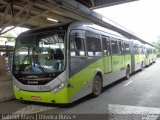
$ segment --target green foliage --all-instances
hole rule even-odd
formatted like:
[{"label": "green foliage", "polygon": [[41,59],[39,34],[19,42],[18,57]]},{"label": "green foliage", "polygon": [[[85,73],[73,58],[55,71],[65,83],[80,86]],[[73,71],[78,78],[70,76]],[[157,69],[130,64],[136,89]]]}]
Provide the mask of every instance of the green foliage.
[{"label": "green foliage", "polygon": [[158,52],[157,57],[158,58],[160,58],[160,54]]},{"label": "green foliage", "polygon": [[152,42],[153,45],[154,43],[154,45],[158,50],[159,53],[160,51],[160,36],[158,36],[156,41]]},{"label": "green foliage", "polygon": [[4,36],[6,37],[8,42],[14,42],[15,35],[14,37],[14,35],[10,33],[6,33]]}]

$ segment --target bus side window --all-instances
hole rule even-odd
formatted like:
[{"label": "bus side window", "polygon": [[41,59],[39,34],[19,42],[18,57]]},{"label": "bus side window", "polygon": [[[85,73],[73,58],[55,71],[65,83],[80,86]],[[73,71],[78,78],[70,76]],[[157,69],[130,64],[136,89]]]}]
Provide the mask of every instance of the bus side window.
[{"label": "bus side window", "polygon": [[143,50],[143,46],[141,45],[139,49],[140,54],[144,54]]},{"label": "bus side window", "polygon": [[104,37],[102,37],[102,41],[103,49],[103,54],[106,55],[107,55],[107,47],[106,38]]},{"label": "bus side window", "polygon": [[118,39],[118,44],[119,42],[118,46],[119,44],[119,54],[122,55],[122,43],[120,39]]},{"label": "bus side window", "polygon": [[75,37],[71,37],[70,42],[70,55],[73,56],[85,56],[84,42],[84,39],[83,38]]},{"label": "bus side window", "polygon": [[89,33],[88,31],[87,35],[86,39],[87,37],[87,46],[88,56],[101,56],[102,55],[101,44],[100,40],[100,36],[94,33]]},{"label": "bus side window", "polygon": [[135,44],[134,46],[134,50],[135,54],[139,54],[138,48],[138,44]]},{"label": "bus side window", "polygon": [[110,51],[111,53],[110,48],[110,38],[108,37],[102,37],[102,39],[103,51],[104,55],[111,55],[111,54]]},{"label": "bus side window", "polygon": [[122,54],[125,54],[125,47],[123,39],[121,42],[122,46]]},{"label": "bus side window", "polygon": [[130,50],[129,45],[130,44],[124,43],[125,49],[125,54],[130,54]]},{"label": "bus side window", "polygon": [[85,36],[85,31],[77,30],[72,30],[70,34],[70,43],[69,41],[70,45],[68,46],[70,46],[69,50],[70,54],[70,64],[69,62],[70,66],[70,69],[71,71],[77,68],[79,65],[84,64],[84,63],[86,59],[85,44],[84,38]]},{"label": "bus side window", "polygon": [[110,38],[108,36],[106,40],[108,41],[106,41],[107,43],[108,55],[111,55],[111,51]]},{"label": "bus side window", "polygon": [[112,50],[112,54],[115,55],[115,54],[119,54],[118,49],[118,44],[117,40],[113,38],[111,41]]}]

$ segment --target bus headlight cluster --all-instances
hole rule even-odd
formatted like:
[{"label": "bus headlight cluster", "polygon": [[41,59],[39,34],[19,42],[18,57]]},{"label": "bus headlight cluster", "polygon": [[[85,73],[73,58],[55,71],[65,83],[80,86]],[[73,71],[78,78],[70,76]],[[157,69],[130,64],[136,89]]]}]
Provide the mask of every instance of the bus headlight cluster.
[{"label": "bus headlight cluster", "polygon": [[59,91],[65,87],[67,83],[66,82],[62,82],[62,83],[55,87],[55,88],[50,92],[55,93]]},{"label": "bus headlight cluster", "polygon": [[21,91],[20,90],[15,84],[14,86],[17,91]]}]

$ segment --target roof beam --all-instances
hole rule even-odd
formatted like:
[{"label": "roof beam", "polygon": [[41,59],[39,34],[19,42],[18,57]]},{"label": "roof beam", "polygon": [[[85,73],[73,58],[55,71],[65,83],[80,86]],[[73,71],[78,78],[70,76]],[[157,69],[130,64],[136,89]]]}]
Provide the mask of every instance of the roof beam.
[{"label": "roof beam", "polygon": [[91,3],[94,8],[95,6],[95,0],[91,0]]},{"label": "roof beam", "polygon": [[13,30],[13,29],[22,25],[26,23],[27,21],[32,20],[41,16],[48,13],[53,9],[54,9],[53,7],[52,9],[48,9],[48,10],[42,13],[40,13],[37,15],[31,18],[29,18],[25,20],[14,26],[7,30],[0,33],[0,35],[4,34],[11,30]]},{"label": "roof beam", "polygon": [[29,15],[32,7],[33,6],[32,2],[30,2],[27,12],[26,16],[25,14],[25,19],[28,18]]},{"label": "roof beam", "polygon": [[[62,22],[69,22],[73,21],[69,18],[68,17],[64,18],[64,16],[58,15],[54,13],[50,13],[52,12],[48,13],[42,16],[49,17],[54,17],[56,19],[60,20]],[[37,4],[35,2],[34,5],[36,7],[32,7],[30,10],[30,13],[34,15],[38,14],[43,12],[43,10],[41,10],[37,8],[36,9]],[[15,9],[19,10],[23,7],[20,6],[14,6]],[[44,7],[43,5],[39,6],[37,6],[46,10],[48,9],[48,7]],[[53,7],[53,6],[52,5],[52,7]]]},{"label": "roof beam", "polygon": [[6,2],[1,0],[0,3],[3,4],[8,5],[8,3]]},{"label": "roof beam", "polygon": [[[53,8],[51,12],[58,15],[62,16],[66,18],[69,18],[75,20],[83,20],[87,21],[87,19],[85,19],[85,18],[78,15],[79,14],[75,14],[73,13],[77,10],[75,9],[73,10],[76,10],[71,12],[67,10],[62,8],[61,5],[56,5],[54,8],[54,10]],[[35,4],[35,6],[37,6],[44,9],[52,8],[53,6],[53,4],[50,4],[43,1],[37,1]]]},{"label": "roof beam", "polygon": [[95,6],[92,7],[92,9],[95,9],[105,7],[116,5],[120,4],[125,3],[136,1],[138,0],[96,0],[95,2]]},{"label": "roof beam", "polygon": [[10,4],[10,7],[12,18],[14,17],[14,11],[13,4]]},{"label": "roof beam", "polygon": [[2,6],[1,4],[0,9],[6,8],[7,5],[5,4],[3,5]]},{"label": "roof beam", "polygon": [[138,0],[74,0],[77,1],[80,3],[81,3],[86,6],[92,9],[95,9],[105,7],[116,5],[130,2],[136,1]]},{"label": "roof beam", "polygon": [[[22,14],[22,12],[23,12],[29,7],[31,6],[29,5],[33,3],[29,2],[28,3],[28,4],[17,13],[13,18],[13,19],[4,25],[2,29],[1,27],[0,33],[2,33],[6,27],[7,27],[14,22],[14,21],[18,16]],[[10,7],[10,5],[8,5],[8,10]]]},{"label": "roof beam", "polygon": [[8,14],[10,8],[10,4],[9,3],[6,7],[5,11],[1,19],[0,24],[1,25],[2,25],[5,19],[7,14]]}]

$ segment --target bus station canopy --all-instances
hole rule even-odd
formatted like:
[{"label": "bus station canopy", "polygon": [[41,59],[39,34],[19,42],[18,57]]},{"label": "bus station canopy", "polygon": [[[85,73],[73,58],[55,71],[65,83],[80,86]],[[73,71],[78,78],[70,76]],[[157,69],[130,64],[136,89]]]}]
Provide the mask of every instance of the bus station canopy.
[{"label": "bus station canopy", "polygon": [[[88,7],[84,2],[84,0],[32,0],[0,0],[0,35],[1,35],[15,28],[16,27],[26,27],[32,29],[32,28],[36,28],[53,25],[58,25],[72,22],[80,20],[80,21],[84,21],[91,22],[96,24],[118,32],[126,37],[130,39],[135,39],[140,41],[143,43],[148,43],[143,40],[135,35],[134,33],[111,20],[95,12],[89,8]],[[96,0],[88,0],[94,5],[96,4]],[[7,29],[6,28],[10,26],[13,26]]]}]

